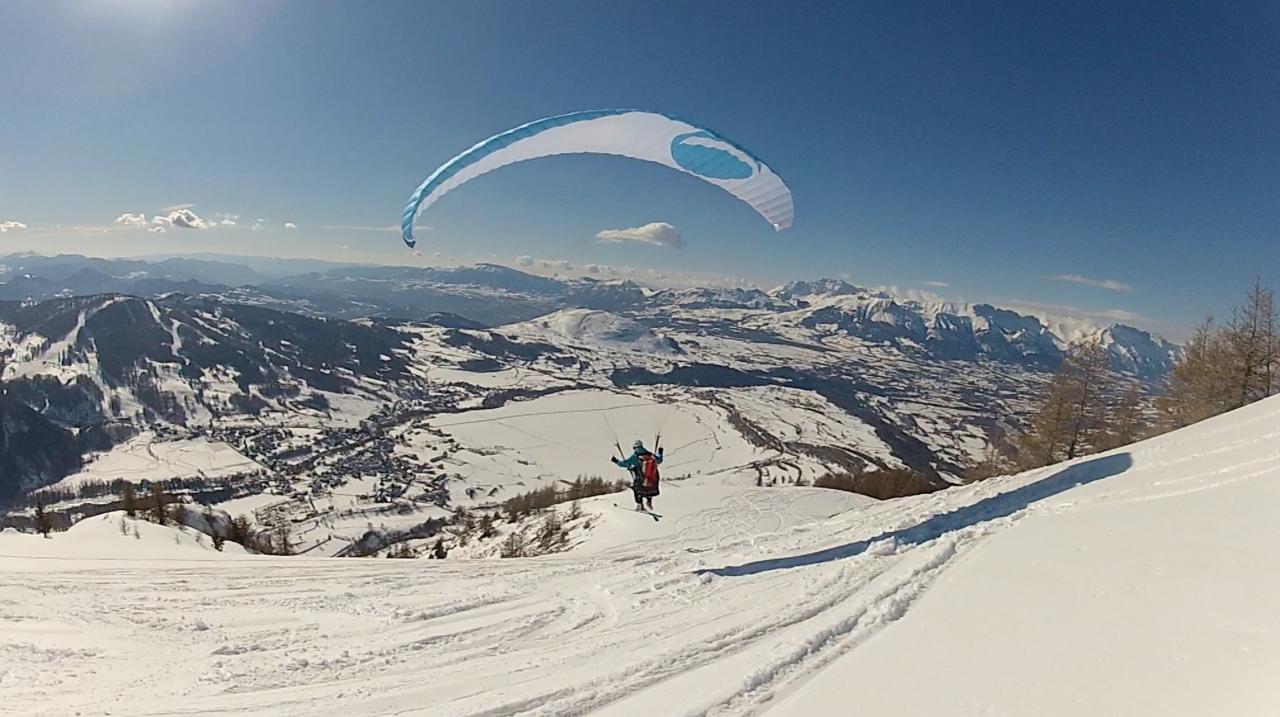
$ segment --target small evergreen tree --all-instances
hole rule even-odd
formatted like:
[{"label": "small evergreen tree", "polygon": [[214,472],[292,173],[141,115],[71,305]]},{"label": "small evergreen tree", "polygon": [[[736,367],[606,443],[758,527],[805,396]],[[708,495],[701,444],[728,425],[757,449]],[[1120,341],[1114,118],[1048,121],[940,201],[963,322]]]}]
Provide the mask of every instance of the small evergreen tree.
[{"label": "small evergreen tree", "polygon": [[505,558],[517,558],[526,556],[526,542],[523,535],[518,531],[512,531],[503,543],[500,550],[500,557]]},{"label": "small evergreen tree", "polygon": [[160,525],[166,525],[168,517],[168,506],[170,499],[163,486],[163,482],[157,481],[151,485],[151,509],[153,520]]},{"label": "small evergreen tree", "polygon": [[130,518],[136,517],[138,509],[136,490],[134,486],[131,482],[124,482],[121,486],[121,496],[123,509]]},{"label": "small evergreen tree", "polygon": [[547,516],[540,526],[535,539],[542,552],[553,552],[562,548],[567,542],[568,536],[558,515],[553,510]]},{"label": "small evergreen tree", "polygon": [[47,512],[43,498],[37,498],[34,510],[34,521],[36,529],[43,537],[48,538],[50,533],[53,529],[53,524],[51,516]]},{"label": "small evergreen tree", "polygon": [[432,550],[432,554],[435,559],[443,560],[443,559],[447,558],[448,552],[444,544],[443,537],[439,535],[434,544]]},{"label": "small evergreen tree", "polygon": [[245,547],[251,547],[252,528],[249,519],[244,515],[240,515],[230,521],[227,533],[227,540],[237,543]]}]

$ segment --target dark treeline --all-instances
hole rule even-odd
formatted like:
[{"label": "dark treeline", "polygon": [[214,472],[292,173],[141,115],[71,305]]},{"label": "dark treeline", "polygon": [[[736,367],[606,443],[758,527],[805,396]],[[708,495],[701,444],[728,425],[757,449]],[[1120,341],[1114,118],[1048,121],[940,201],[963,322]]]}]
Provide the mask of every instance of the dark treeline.
[{"label": "dark treeline", "polygon": [[[80,483],[73,487],[48,487],[13,497],[5,503],[12,508],[32,507],[40,503],[47,505],[78,500],[87,500],[109,496],[120,497],[125,494],[127,484],[147,491],[151,490],[152,482],[118,479],[110,481],[91,480]],[[242,477],[198,478],[174,478],[156,482],[168,493],[186,495],[194,502],[204,504],[220,502],[257,493],[266,482]]]},{"label": "dark treeline", "polygon": [[585,477],[580,476],[563,489],[559,489],[554,485],[550,485],[511,497],[503,503],[502,509],[511,523],[531,513],[543,510],[557,504],[625,490],[629,484],[625,481],[608,481],[598,476]]}]

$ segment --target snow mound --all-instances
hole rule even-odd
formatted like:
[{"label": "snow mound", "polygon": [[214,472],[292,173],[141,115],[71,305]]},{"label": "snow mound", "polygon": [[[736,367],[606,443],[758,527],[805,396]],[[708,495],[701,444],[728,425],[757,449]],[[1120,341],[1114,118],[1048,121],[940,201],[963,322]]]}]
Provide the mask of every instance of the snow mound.
[{"label": "snow mound", "polygon": [[632,495],[629,491],[582,500],[582,511],[598,515],[597,524],[589,536],[573,548],[573,553],[586,554],[604,553],[624,548],[643,550],[647,544],[665,551],[674,539],[688,553],[711,551],[747,534],[768,534],[827,519],[844,512],[876,503],[874,499],[862,495],[820,489],[795,487],[782,490],[669,480],[663,486],[652,514],[635,511]]},{"label": "snow mound", "polygon": [[591,347],[618,349],[661,354],[677,354],[682,352],[678,344],[669,337],[655,332],[637,321],[608,312],[584,309],[571,309],[560,311],[526,322],[505,327],[505,332],[525,337],[546,339]]},{"label": "snow mound", "polygon": [[51,533],[49,538],[10,530],[0,533],[0,555],[12,557],[101,560],[106,559],[179,559],[243,556],[247,554],[242,546],[228,541],[221,552],[216,551],[209,536],[193,529],[159,525],[145,520],[130,518],[122,511],[114,511],[82,520],[66,531]]}]

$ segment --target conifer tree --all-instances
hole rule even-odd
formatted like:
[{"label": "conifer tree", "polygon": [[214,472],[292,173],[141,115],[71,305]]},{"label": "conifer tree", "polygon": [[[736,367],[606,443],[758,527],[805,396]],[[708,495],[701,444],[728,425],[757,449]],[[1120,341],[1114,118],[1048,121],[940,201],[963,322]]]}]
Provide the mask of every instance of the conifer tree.
[{"label": "conifer tree", "polygon": [[1025,431],[1016,439],[1017,461],[1020,468],[1029,469],[1075,458],[1097,449],[1097,439],[1106,426],[1108,404],[1115,392],[1116,378],[1109,365],[1110,357],[1105,347],[1096,339],[1073,344],[1067,351],[1062,363],[1043,392]]},{"label": "conifer tree", "polygon": [[167,509],[170,499],[164,488],[162,481],[157,481],[151,485],[151,501],[152,505],[151,510],[154,521],[160,525],[166,525],[168,518],[168,513]]},{"label": "conifer tree", "polygon": [[53,529],[53,524],[51,516],[48,513],[43,499],[37,499],[34,510],[34,520],[37,531],[42,535],[47,538]]},{"label": "conifer tree", "polygon": [[123,509],[129,517],[136,517],[138,509],[136,490],[134,486],[131,482],[125,482],[121,487],[121,496]]}]

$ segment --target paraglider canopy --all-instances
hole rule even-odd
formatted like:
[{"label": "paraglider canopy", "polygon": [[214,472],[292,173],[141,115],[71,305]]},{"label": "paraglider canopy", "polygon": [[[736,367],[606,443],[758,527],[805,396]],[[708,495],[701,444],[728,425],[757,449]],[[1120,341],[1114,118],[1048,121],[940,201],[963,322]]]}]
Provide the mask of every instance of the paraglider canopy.
[{"label": "paraglider canopy", "polygon": [[411,248],[417,243],[413,235],[414,224],[423,211],[450,190],[482,174],[516,162],[548,156],[581,153],[615,155],[659,163],[721,187],[754,209],[778,231],[791,227],[794,212],[790,189],[764,162],[746,150],[710,130],[676,118],[657,113],[631,109],[616,109],[577,112],[537,120],[501,133],[479,143],[440,166],[412,194],[404,210],[401,224],[403,241]]}]

